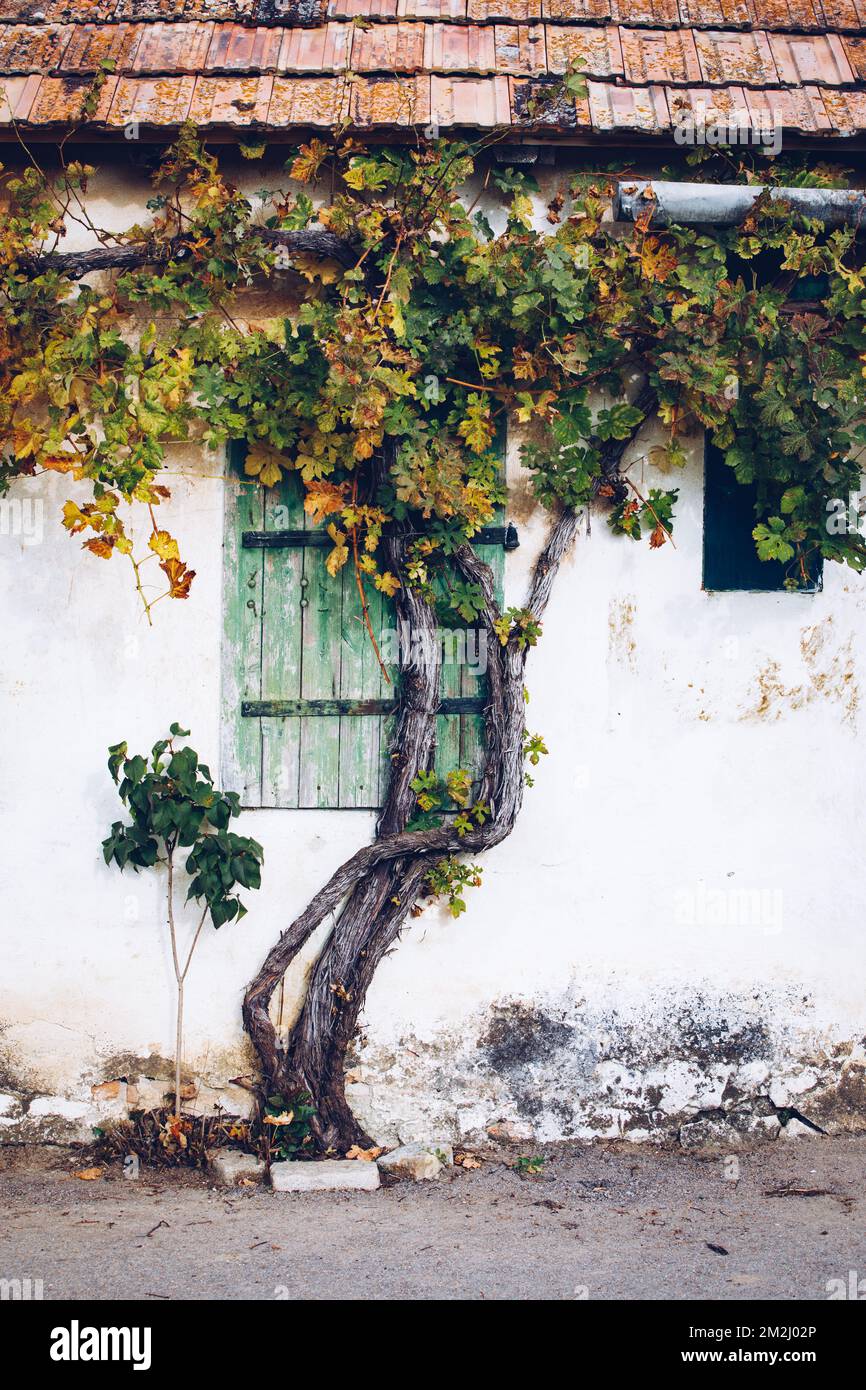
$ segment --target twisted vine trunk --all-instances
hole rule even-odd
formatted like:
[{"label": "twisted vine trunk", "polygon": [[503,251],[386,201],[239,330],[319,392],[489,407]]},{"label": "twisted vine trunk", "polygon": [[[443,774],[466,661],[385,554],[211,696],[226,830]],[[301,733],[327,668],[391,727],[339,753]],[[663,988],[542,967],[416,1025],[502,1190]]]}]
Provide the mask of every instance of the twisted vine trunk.
[{"label": "twisted vine trunk", "polygon": [[[425,831],[405,830],[417,803],[410,785],[416,774],[433,766],[441,671],[434,610],[405,584],[397,595],[397,615],[411,641],[400,643],[400,704],[392,748],[390,785],[374,841],[345,862],[276,943],[246,992],[243,1008],[244,1025],[259,1055],[265,1089],[283,1094],[308,1091],[316,1110],[312,1128],[321,1151],[343,1151],[356,1143],[368,1148],[372,1143],[345,1100],[345,1056],[378,963],[396,940],[433,864],[444,855],[480,853],[507,838],[519,813],[523,795],[525,718],[524,677],[526,654],[513,636],[503,647],[493,627],[499,615],[491,572],[467,544],[453,558],[464,579],[482,587],[488,654],[484,765],[477,798],[491,808],[488,821],[461,837],[448,825]],[[312,970],[304,1003],[286,1042],[281,1041],[268,1011],[275,988],[308,939],[330,913],[336,913],[335,924]],[[559,567],[574,542],[582,515],[566,509],[554,525],[546,547],[536,562],[526,608],[539,620],[548,603]],[[606,446],[599,485],[615,476],[628,440]],[[655,406],[653,391],[644,387],[636,402],[645,420]],[[390,569],[398,571],[403,542],[391,539]]]}]

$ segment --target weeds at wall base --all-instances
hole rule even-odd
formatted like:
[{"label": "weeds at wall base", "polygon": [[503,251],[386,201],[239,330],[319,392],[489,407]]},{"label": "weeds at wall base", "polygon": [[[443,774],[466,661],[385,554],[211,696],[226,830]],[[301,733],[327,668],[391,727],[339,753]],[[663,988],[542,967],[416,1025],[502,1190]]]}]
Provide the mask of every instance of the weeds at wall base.
[{"label": "weeds at wall base", "polygon": [[230,1147],[266,1160],[307,1157],[306,1148],[311,1142],[306,1105],[301,1097],[294,1102],[287,1102],[281,1097],[269,1097],[261,1118],[250,1119],[222,1113],[210,1116],[176,1115],[172,1106],[143,1111],[132,1111],[127,1119],[112,1122],[98,1132],[94,1142],[85,1149],[87,1160],[96,1163],[122,1163],[132,1154],[144,1165],[153,1168],[207,1168],[214,1150]]}]

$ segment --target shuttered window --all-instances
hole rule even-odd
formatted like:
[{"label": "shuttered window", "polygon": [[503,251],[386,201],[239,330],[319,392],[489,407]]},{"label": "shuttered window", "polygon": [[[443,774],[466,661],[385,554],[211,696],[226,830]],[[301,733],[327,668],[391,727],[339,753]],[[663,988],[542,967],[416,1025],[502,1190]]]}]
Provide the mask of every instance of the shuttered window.
[{"label": "shuttered window", "polygon": [[[739,483],[720,449],[707,442],[705,449],[703,556],[703,588],[710,591],[783,591],[789,570],[779,561],[762,561],[758,556],[752,532],[757,523],[756,507],[757,486]],[[822,562],[818,556],[813,567],[812,582],[797,592],[813,592],[821,586]]]},{"label": "shuttered window", "polygon": [[[385,797],[396,685],[386,683],[367,633],[353,567],[350,561],[333,580],[325,566],[331,543],[324,527],[314,527],[304,512],[298,479],[289,476],[279,488],[265,489],[243,478],[244,446],[231,445],[224,539],[224,647],[222,717],[222,771],[225,788],[237,791],[246,807],[378,809]],[[476,773],[483,753],[483,653],[480,635],[473,629],[446,639],[442,689],[443,711],[437,719],[437,765],[442,772],[463,766]],[[365,589],[373,629],[387,659],[396,660],[398,638],[393,603],[369,585]],[[504,570],[504,526],[488,529],[476,549],[492,568],[500,600]],[[389,666],[392,683],[398,679],[393,665]]]}]

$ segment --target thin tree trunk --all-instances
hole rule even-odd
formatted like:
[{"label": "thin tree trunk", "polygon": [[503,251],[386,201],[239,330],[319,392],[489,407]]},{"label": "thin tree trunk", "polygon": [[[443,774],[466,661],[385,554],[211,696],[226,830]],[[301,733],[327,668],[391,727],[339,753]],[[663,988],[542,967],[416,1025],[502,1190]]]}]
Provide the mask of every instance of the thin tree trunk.
[{"label": "thin tree trunk", "polygon": [[174,1112],[178,1119],[181,1115],[181,1088],[185,981],[204,923],[208,909],[206,905],[199,920],[183,968],[180,963],[174,908],[174,877],[173,846],[168,846],[166,855],[167,873],[168,919],[173,966],[176,984],[176,1034],[175,1057]]},{"label": "thin tree trunk", "polygon": [[178,978],[177,985],[175,1080],[175,1116],[180,1119],[181,1111],[181,1086],[183,1031],[184,997],[184,981]]}]

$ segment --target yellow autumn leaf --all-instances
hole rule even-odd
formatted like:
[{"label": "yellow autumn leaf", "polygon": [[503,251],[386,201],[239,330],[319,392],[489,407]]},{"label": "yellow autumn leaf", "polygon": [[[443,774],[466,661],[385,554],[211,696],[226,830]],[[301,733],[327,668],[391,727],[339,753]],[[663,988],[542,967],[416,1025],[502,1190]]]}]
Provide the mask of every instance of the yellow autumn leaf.
[{"label": "yellow autumn leaf", "polygon": [[187,568],[184,562],[173,557],[160,562],[159,568],[164,572],[169,582],[168,596],[175,599],[186,599],[189,595],[190,587],[196,572]]},{"label": "yellow autumn leaf", "polygon": [[488,401],[479,393],[470,393],[467,399],[466,414],[458,426],[458,431],[472,451],[479,454],[484,452],[490,446],[495,432]]},{"label": "yellow autumn leaf", "polygon": [[149,548],[158,555],[161,560],[180,559],[179,547],[175,539],[166,530],[158,530],[149,537]]},{"label": "yellow autumn leaf", "polygon": [[326,561],[326,569],[333,579],[348,560],[348,550],[345,533],[341,531],[332,523],[326,528],[333,542],[333,548],[328,555]]},{"label": "yellow autumn leaf", "polygon": [[383,1148],[374,1146],[368,1149],[364,1149],[355,1143],[346,1153],[346,1159],[352,1159],[367,1162],[373,1162],[384,1152]]},{"label": "yellow autumn leaf", "polygon": [[62,525],[73,534],[77,534],[93,523],[91,517],[86,514],[72,501],[68,501],[63,505],[62,516]]},{"label": "yellow autumn leaf", "polygon": [[258,331],[271,341],[280,346],[284,346],[286,335],[285,318],[280,315],[247,320],[250,331]]},{"label": "yellow autumn leaf", "polygon": [[91,1167],[75,1172],[73,1176],[78,1179],[86,1181],[93,1181],[101,1179],[103,1174],[101,1168],[97,1167]]},{"label": "yellow autumn leaf", "polygon": [[374,442],[368,432],[360,431],[356,436],[353,448],[353,454],[356,459],[363,460],[371,457],[374,450]]},{"label": "yellow autumn leaf", "polygon": [[342,269],[338,262],[332,260],[315,258],[312,254],[300,253],[292,256],[292,268],[310,283],[318,281],[325,285],[333,283],[341,277]]},{"label": "yellow autumn leaf", "polygon": [[677,265],[677,257],[672,247],[654,236],[646,236],[642,246],[640,255],[642,275],[650,281],[664,282],[670,276]]},{"label": "yellow autumn leaf", "polygon": [[304,500],[304,509],[316,525],[320,523],[329,515],[343,508],[345,500],[345,484],[339,485],[320,479],[307,484]]},{"label": "yellow autumn leaf", "polygon": [[248,456],[244,465],[244,471],[248,476],[256,477],[263,487],[274,487],[279,484],[282,478],[283,465],[272,451],[253,451]]},{"label": "yellow autumn leaf", "polygon": [[101,536],[96,536],[84,541],[82,546],[100,558],[107,559],[111,558],[113,551],[114,543],[113,539],[109,540]]},{"label": "yellow autumn leaf", "polygon": [[61,473],[67,473],[76,471],[80,467],[78,457],[74,455],[47,456],[41,460],[41,466],[48,471],[53,471]]},{"label": "yellow autumn leaf", "polygon": [[392,597],[401,586],[400,581],[389,571],[384,572],[386,573],[374,576],[374,584],[376,589],[390,597]]},{"label": "yellow autumn leaf", "polygon": [[533,206],[531,198],[525,194],[516,194],[512,201],[510,212],[512,217],[519,222],[528,230],[532,228]]},{"label": "yellow autumn leaf", "polygon": [[309,183],[314,181],[322,164],[329,152],[328,145],[315,138],[305,145],[301,145],[297,155],[292,163],[289,173],[290,178],[299,182]]}]

